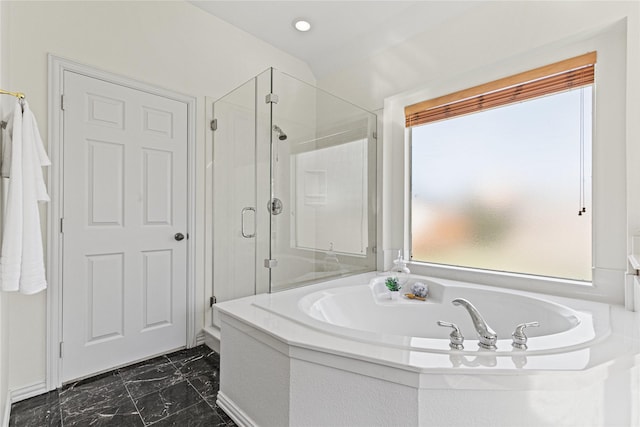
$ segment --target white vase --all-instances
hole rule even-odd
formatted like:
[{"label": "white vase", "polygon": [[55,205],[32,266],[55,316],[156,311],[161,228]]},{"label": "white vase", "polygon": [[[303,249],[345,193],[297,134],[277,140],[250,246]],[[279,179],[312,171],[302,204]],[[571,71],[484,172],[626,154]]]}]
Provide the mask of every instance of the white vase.
[{"label": "white vase", "polygon": [[399,291],[389,291],[391,301],[392,300],[397,300],[399,297]]}]

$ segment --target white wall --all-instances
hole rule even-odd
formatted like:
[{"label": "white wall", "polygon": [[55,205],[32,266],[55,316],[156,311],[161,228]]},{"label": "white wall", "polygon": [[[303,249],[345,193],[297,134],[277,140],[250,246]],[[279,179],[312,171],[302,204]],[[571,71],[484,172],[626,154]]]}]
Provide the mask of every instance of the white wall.
[{"label": "white wall", "polygon": [[4,420],[10,408],[8,403],[8,383],[9,363],[8,358],[9,348],[7,328],[7,297],[2,293],[0,293],[0,425],[3,425]]},{"label": "white wall", "polygon": [[[4,426],[4,422],[9,420],[6,417],[10,410],[10,404],[7,404],[8,396],[8,381],[9,365],[8,356],[9,352],[8,333],[8,316],[7,297],[4,293],[0,292],[0,426]],[[11,88],[6,84],[7,66],[7,61],[4,61],[5,55],[7,51],[5,38],[0,37],[0,57],[3,61],[0,61],[0,88],[11,91]],[[9,96],[3,96],[0,102],[0,118],[4,118],[5,114],[14,99]],[[0,33],[1,35],[6,24],[6,3],[0,3]],[[0,222],[2,219],[2,214],[0,211]],[[0,190],[0,197],[4,196]]]},{"label": "white wall", "polygon": [[[205,134],[205,95],[216,99],[271,66],[310,82],[315,80],[306,64],[183,1],[135,2],[30,2],[6,2],[8,28],[2,27],[2,40],[7,42],[8,49],[2,54],[2,62],[8,64],[7,86],[25,92],[43,135],[47,135],[47,57],[48,53],[189,95],[198,96],[196,145],[197,168],[196,173],[196,278],[198,319],[197,330],[203,326],[206,312],[205,299],[210,293],[210,284],[205,282],[205,269],[210,268],[210,247],[204,239],[204,207],[205,145],[210,143]],[[33,296],[7,295],[9,309],[9,389],[15,389],[45,382],[46,296],[44,292]]]},{"label": "white wall", "polygon": [[3,425],[4,419],[9,409],[9,404],[7,404],[8,390],[8,375],[9,371],[8,352],[9,347],[8,344],[7,323],[6,318],[7,316],[6,297],[0,293],[0,425]]},{"label": "white wall", "polygon": [[483,1],[454,19],[444,22],[440,25],[319,79],[317,83],[319,87],[372,111],[382,108],[385,98],[407,91],[428,87],[429,83],[470,72],[534,50],[540,47],[604,27],[628,17],[631,30],[629,37],[633,41],[628,50],[638,66],[638,17],[640,5],[635,1]]},{"label": "white wall", "polygon": [[337,72],[318,81],[318,86],[372,110],[384,106],[384,161],[383,206],[395,206],[399,208],[383,210],[383,249],[403,246],[403,149],[404,129],[402,108],[396,101],[400,98],[407,100],[417,93],[422,97],[406,104],[452,92],[562,59],[548,60],[556,54],[570,52],[572,47],[593,36],[612,33],[623,27],[622,42],[604,50],[622,52],[621,64],[615,72],[623,87],[616,100],[619,105],[614,118],[610,109],[596,110],[597,119],[611,130],[600,135],[600,141],[606,145],[614,141],[616,147],[611,155],[617,157],[617,169],[609,170],[622,177],[613,185],[598,189],[598,194],[614,195],[622,200],[613,208],[622,210],[615,223],[596,228],[595,233],[613,233],[610,229],[621,226],[613,249],[598,247],[594,252],[605,268],[593,274],[606,276],[607,287],[615,281],[615,288],[607,297],[617,303],[622,303],[623,281],[630,236],[640,233],[640,172],[635,166],[640,162],[640,124],[637,119],[640,113],[640,1],[617,2],[613,1],[528,2],[511,1],[507,2],[481,2],[457,18]]}]

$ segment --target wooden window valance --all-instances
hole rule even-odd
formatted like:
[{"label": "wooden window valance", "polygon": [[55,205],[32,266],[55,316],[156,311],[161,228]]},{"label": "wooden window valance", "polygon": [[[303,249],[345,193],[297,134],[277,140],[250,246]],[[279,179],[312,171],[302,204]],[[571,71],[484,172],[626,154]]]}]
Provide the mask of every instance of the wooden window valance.
[{"label": "wooden window valance", "polygon": [[433,99],[421,102],[405,107],[406,127],[415,126],[497,107],[555,93],[586,86],[594,83],[595,64],[597,55],[595,51],[586,54],[521,73]]}]

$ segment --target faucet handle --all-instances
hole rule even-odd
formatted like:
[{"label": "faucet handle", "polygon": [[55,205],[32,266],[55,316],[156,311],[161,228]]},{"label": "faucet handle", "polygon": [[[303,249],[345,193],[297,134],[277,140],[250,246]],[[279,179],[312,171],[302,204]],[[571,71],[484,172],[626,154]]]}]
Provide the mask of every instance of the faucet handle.
[{"label": "faucet handle", "polygon": [[539,322],[535,321],[534,322],[530,322],[519,324],[517,325],[515,330],[512,336],[513,339],[512,346],[517,349],[526,350],[527,346],[526,344],[528,340],[527,336],[525,335],[524,330],[527,327],[536,327],[540,326]]},{"label": "faucet handle", "polygon": [[439,320],[437,323],[440,326],[454,328],[450,335],[450,343],[449,345],[451,349],[458,350],[464,350],[463,341],[464,343],[464,337],[456,324]]}]

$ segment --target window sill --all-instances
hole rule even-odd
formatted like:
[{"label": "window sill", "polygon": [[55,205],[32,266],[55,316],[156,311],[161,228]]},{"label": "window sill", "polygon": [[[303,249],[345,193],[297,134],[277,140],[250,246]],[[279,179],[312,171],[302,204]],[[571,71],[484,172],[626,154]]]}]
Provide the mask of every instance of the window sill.
[{"label": "window sill", "polygon": [[440,278],[480,284],[485,285],[553,295],[599,301],[603,301],[603,296],[592,282],[556,278],[478,269],[411,261],[408,266],[412,273]]}]

